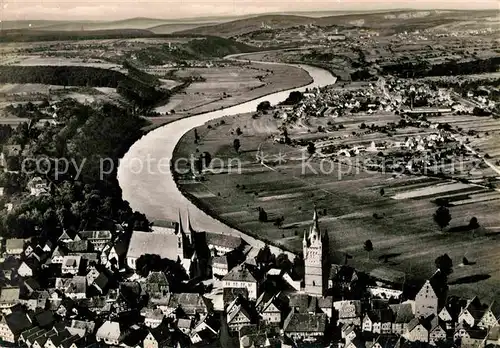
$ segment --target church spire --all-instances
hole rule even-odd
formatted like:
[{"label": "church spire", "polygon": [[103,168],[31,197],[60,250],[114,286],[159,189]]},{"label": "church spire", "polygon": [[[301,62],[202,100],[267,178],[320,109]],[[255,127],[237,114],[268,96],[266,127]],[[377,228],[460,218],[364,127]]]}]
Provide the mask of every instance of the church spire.
[{"label": "church spire", "polygon": [[192,226],[189,213],[189,208],[187,208],[188,222],[188,229],[189,233],[193,234],[194,233],[196,232]]},{"label": "church spire", "polygon": [[317,211],[316,206],[314,206],[313,223],[310,233],[309,238],[312,238],[314,234],[315,237],[318,238],[320,237],[319,223],[318,219],[319,220]]},{"label": "church spire", "polygon": [[179,233],[184,234],[184,231],[182,223],[182,216],[180,210],[178,212],[178,232],[181,232]]}]

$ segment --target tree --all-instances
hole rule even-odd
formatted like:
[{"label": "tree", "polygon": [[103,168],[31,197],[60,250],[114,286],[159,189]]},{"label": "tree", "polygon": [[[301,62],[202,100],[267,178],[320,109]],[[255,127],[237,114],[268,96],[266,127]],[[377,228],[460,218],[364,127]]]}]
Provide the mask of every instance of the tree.
[{"label": "tree", "polygon": [[364,244],[364,250],[367,251],[368,255],[368,259],[370,259],[370,254],[373,250],[373,245],[371,241],[372,240],[366,240]]},{"label": "tree", "polygon": [[288,271],[293,267],[292,263],[289,259],[287,254],[282,253],[278,255],[276,259],[276,268],[283,270]]},{"label": "tree", "polygon": [[303,94],[299,91],[294,91],[290,93],[288,97],[283,103],[283,104],[288,105],[292,105],[296,104],[302,100],[303,98]]},{"label": "tree", "polygon": [[448,208],[444,206],[440,206],[436,211],[433,216],[435,222],[437,223],[442,231],[444,227],[448,226],[452,218],[450,212]]},{"label": "tree", "polygon": [[313,142],[309,142],[307,146],[307,150],[310,155],[312,156],[316,151],[315,144]]},{"label": "tree", "polygon": [[284,216],[282,216],[278,218],[274,221],[276,222],[273,224],[279,228],[281,228],[281,227],[283,224],[284,220]]},{"label": "tree", "polygon": [[472,217],[470,220],[469,224],[469,228],[470,230],[474,230],[480,227],[479,222],[478,224],[478,219],[476,217]]},{"label": "tree", "polygon": [[269,265],[271,265],[275,263],[275,258],[270,249],[268,245],[266,244],[264,248],[260,249],[255,259],[256,263],[261,267],[269,267]]},{"label": "tree", "polygon": [[305,273],[305,263],[303,258],[301,254],[295,256],[293,263],[292,269],[292,273],[291,275],[293,280],[300,280],[304,279]]},{"label": "tree", "polygon": [[233,146],[236,152],[239,153],[239,150],[241,146],[240,140],[237,137],[233,142]]},{"label": "tree", "polygon": [[268,218],[267,213],[263,208],[259,207],[259,221],[262,222],[267,222]]},{"label": "tree", "polygon": [[453,273],[453,262],[451,258],[446,254],[443,254],[435,259],[435,262],[436,268],[440,270],[444,275],[448,276]]},{"label": "tree", "polygon": [[291,143],[291,139],[289,137],[288,133],[287,128],[284,128],[282,134],[284,138],[285,144],[289,144]]},{"label": "tree", "polygon": [[264,101],[260,103],[259,103],[257,107],[257,111],[266,111],[270,109],[271,107],[271,105],[269,101]]},{"label": "tree", "polygon": [[198,144],[198,143],[200,139],[199,135],[198,134],[197,129],[195,129],[194,132],[194,136],[195,138],[194,143],[197,144]]}]

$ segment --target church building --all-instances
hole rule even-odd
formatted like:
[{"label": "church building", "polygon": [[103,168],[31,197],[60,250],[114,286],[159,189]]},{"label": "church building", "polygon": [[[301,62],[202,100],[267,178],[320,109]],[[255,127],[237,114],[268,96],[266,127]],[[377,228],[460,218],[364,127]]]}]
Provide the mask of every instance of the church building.
[{"label": "church building", "polygon": [[316,209],[314,210],[313,223],[309,232],[304,234],[303,243],[303,251],[305,266],[305,292],[312,296],[324,296],[327,289],[330,264],[329,261],[329,246],[327,233],[321,232],[319,228],[318,217]]}]

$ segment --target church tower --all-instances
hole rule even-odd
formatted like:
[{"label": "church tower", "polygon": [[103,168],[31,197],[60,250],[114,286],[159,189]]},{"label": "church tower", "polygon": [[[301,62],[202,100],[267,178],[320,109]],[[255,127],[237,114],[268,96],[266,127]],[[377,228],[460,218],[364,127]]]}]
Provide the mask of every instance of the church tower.
[{"label": "church tower", "polygon": [[319,228],[317,209],[314,209],[313,223],[309,232],[304,234],[303,245],[303,251],[305,266],[305,291],[312,296],[323,296],[328,282],[327,279],[329,271],[328,262],[328,238],[326,234],[321,232]]}]

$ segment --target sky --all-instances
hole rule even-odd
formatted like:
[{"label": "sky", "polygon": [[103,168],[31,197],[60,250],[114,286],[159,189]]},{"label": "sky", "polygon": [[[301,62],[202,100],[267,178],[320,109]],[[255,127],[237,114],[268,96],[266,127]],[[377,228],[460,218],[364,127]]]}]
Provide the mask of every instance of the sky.
[{"label": "sky", "polygon": [[111,0],[0,0],[0,16],[2,20],[26,20],[35,19],[58,20],[113,20],[137,17],[143,17],[167,19],[218,16],[236,16],[252,14],[275,12],[308,11],[357,11],[406,8],[425,9],[500,9],[500,0],[444,0],[440,1],[422,0],[393,0],[389,1],[371,0],[284,0],[280,1],[272,0]]}]

